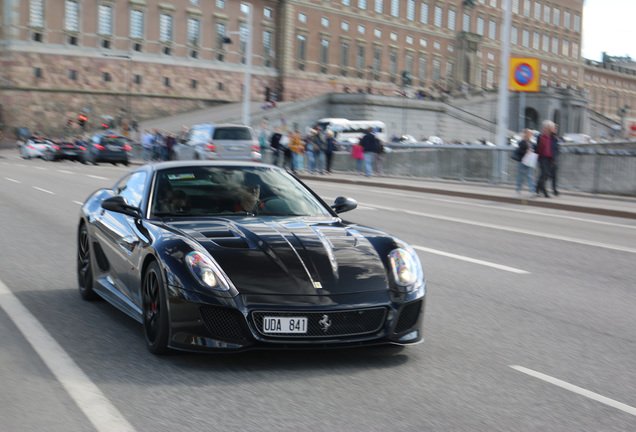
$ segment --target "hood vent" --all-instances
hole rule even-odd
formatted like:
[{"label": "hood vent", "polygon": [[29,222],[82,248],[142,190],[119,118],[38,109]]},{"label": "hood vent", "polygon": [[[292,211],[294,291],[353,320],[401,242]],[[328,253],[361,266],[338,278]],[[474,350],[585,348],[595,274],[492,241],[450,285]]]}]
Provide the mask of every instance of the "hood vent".
[{"label": "hood vent", "polygon": [[251,247],[248,243],[243,237],[239,237],[237,234],[232,231],[228,230],[208,230],[204,231],[200,231],[201,234],[220,247],[224,248],[239,249],[248,249]]}]

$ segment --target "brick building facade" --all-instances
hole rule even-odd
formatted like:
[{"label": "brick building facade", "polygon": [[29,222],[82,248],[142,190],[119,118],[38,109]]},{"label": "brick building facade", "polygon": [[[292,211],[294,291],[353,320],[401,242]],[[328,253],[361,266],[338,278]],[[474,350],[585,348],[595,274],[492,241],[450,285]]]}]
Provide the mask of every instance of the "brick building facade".
[{"label": "brick building facade", "polygon": [[[298,100],[327,92],[356,91],[391,94],[400,89],[406,71],[413,90],[427,93],[496,87],[499,79],[504,0],[249,0],[89,0],[0,0],[0,123],[10,134],[18,125],[52,134],[68,133],[67,124],[81,113],[87,114],[89,128],[108,118],[124,123],[183,112],[215,104],[241,100],[245,70],[248,27],[252,28],[251,100]],[[615,107],[635,106],[636,76],[629,68],[606,69],[581,58],[583,0],[511,0],[512,12],[511,56],[540,58],[541,66],[541,85],[586,91],[593,108],[616,120],[629,121],[630,107],[620,116]]]}]

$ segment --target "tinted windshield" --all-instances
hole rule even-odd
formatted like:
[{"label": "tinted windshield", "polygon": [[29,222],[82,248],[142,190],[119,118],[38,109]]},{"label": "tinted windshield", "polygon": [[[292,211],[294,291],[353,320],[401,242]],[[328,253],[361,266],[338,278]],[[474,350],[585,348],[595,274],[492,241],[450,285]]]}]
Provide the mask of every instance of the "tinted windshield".
[{"label": "tinted windshield", "polygon": [[251,140],[252,136],[248,128],[240,127],[219,127],[215,129],[213,137],[214,140]]},{"label": "tinted windshield", "polygon": [[168,169],[158,172],[155,181],[152,210],[154,216],[221,216],[238,215],[297,216],[332,216],[329,212],[310,192],[291,176],[281,170],[265,167],[207,167],[196,166]]},{"label": "tinted windshield", "polygon": [[101,142],[103,144],[117,144],[122,145],[126,144],[126,139],[121,137],[111,136],[106,136],[102,137]]}]

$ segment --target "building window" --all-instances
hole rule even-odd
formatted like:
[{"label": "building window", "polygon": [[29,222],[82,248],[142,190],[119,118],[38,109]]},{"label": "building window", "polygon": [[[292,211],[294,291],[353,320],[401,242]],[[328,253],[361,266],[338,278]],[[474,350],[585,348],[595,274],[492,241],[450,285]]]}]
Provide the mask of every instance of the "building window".
[{"label": "building window", "polygon": [[298,16],[298,20],[303,23],[306,23],[307,21],[307,15],[303,13],[299,13]]},{"label": "building window", "polygon": [[390,35],[390,39],[393,41],[397,41],[398,39],[398,34],[395,32],[391,32]]},{"label": "building window", "polygon": [[264,17],[270,19],[274,18],[273,17],[273,9],[269,7],[265,7],[264,10]]},{"label": "building window", "polygon": [[440,49],[441,51],[441,46],[440,42],[436,41],[434,41],[433,45],[434,49],[439,51]]},{"label": "building window", "polygon": [[382,50],[381,49],[376,47],[375,49],[374,47],[373,69],[376,71],[381,71]]},{"label": "building window", "polygon": [[544,8],[544,20],[546,23],[550,23],[551,19],[551,7],[547,5],[545,5]]},{"label": "building window", "polygon": [[247,3],[241,3],[240,8],[241,13],[247,14],[246,15],[250,13],[250,9],[251,5]]},{"label": "building window", "polygon": [[512,0],[512,12],[518,14],[519,10],[519,0]]},{"label": "building window", "polygon": [[437,27],[442,27],[442,18],[443,12],[442,7],[438,6],[435,7],[434,25]]},{"label": "building window", "polygon": [[365,26],[363,25],[358,25],[357,30],[359,34],[364,35],[366,30]]},{"label": "building window", "polygon": [[342,22],[341,23],[341,29],[346,32],[350,31],[349,30],[349,23],[344,21]]},{"label": "building window", "polygon": [[193,79],[192,79],[190,83],[190,87],[193,89],[197,89],[198,85],[198,81]]},{"label": "building window", "polygon": [[134,79],[134,83],[138,85],[142,83],[142,76],[138,74],[135,74]]},{"label": "building window", "polygon": [[491,20],[490,22],[489,20],[489,38],[493,40],[496,40],[497,26],[496,22]]},{"label": "building window", "polygon": [[531,4],[530,1],[532,0],[523,0],[523,5],[524,3],[523,10],[523,15],[526,17],[530,17]]},{"label": "building window", "polygon": [[469,14],[465,13],[463,15],[463,19],[462,30],[465,32],[470,32],[471,28],[471,18]]},{"label": "building window", "polygon": [[534,19],[536,20],[540,20],[541,18],[541,5],[539,2],[535,2],[534,11]]},{"label": "building window", "polygon": [[325,17],[322,17],[321,20],[321,25],[326,28],[330,27],[329,26],[329,19]]},{"label": "building window", "polygon": [[173,19],[172,15],[161,13],[160,16],[160,22],[159,31],[160,35],[159,38],[161,42],[167,43],[172,42],[173,36]]},{"label": "building window", "polygon": [[456,11],[451,9],[451,10],[448,11],[448,29],[452,31],[455,31],[456,23]]},{"label": "building window", "polygon": [[433,62],[433,80],[435,80],[436,81],[440,79],[441,75],[441,64],[440,60],[436,59],[434,59]]},{"label": "building window", "polygon": [[71,0],[67,0],[65,3],[65,20],[64,25],[66,31],[75,32],[79,32],[79,6],[77,1]]},{"label": "building window", "polygon": [[571,24],[571,16],[570,12],[566,11],[564,13],[564,19],[563,26],[567,29],[569,29]]},{"label": "building window", "polygon": [[199,46],[200,42],[200,21],[196,19],[192,18],[188,18],[187,23],[187,40],[189,45],[194,46]]},{"label": "building window", "polygon": [[559,24],[560,26],[560,10],[555,8],[554,10],[553,8],[553,24],[558,26]]},{"label": "building window", "polygon": [[477,20],[477,34],[484,36],[485,28],[485,23],[484,18],[480,17],[478,17]]},{"label": "building window", "polygon": [[108,5],[100,4],[98,7],[98,33],[101,35],[112,35],[112,7]]},{"label": "building window", "polygon": [[341,66],[345,68],[349,66],[349,44],[343,42],[341,45]]},{"label": "building window", "polygon": [[269,65],[273,56],[273,45],[272,43],[273,39],[273,35],[271,31],[263,31],[263,55],[266,59],[266,61]]},{"label": "building window", "polygon": [[406,16],[408,20],[413,21],[415,20],[415,0],[407,0],[407,7]]},{"label": "building window", "polygon": [[538,50],[540,49],[540,34],[536,32],[533,32],[533,44],[532,48]]},{"label": "building window", "polygon": [[30,26],[40,28],[44,28],[44,7],[43,0],[31,0],[30,5]]},{"label": "building window", "polygon": [[76,70],[69,70],[69,79],[75,81],[77,80],[77,77],[78,75]]},{"label": "building window", "polygon": [[381,38],[382,36],[382,31],[379,29],[374,29],[374,36],[377,38]]},{"label": "building window", "polygon": [[511,44],[516,45],[518,44],[518,30],[516,27],[512,27],[511,30]]},{"label": "building window", "polygon": [[552,53],[554,54],[558,54],[559,48],[559,39],[555,37],[553,37],[552,40]]},{"label": "building window", "polygon": [[164,86],[167,87],[171,87],[171,81],[169,77],[165,77],[163,78],[164,84]]},{"label": "building window", "polygon": [[324,64],[328,64],[329,62],[329,41],[330,40],[322,38],[320,44],[320,62]]},{"label": "building window", "polygon": [[359,69],[364,69],[365,67],[365,51],[364,46],[357,46],[356,63],[356,67]]},{"label": "building window", "polygon": [[529,48],[529,46],[530,32],[527,30],[523,30],[522,35],[522,46],[528,48]]},{"label": "building window", "polygon": [[345,6],[350,6],[350,0],[342,0],[342,4]]},{"label": "building window", "polygon": [[420,46],[425,48],[426,46],[427,48],[427,40],[424,38],[420,38]]},{"label": "building window", "polygon": [[413,67],[414,59],[412,55],[408,54],[405,57],[405,70],[412,74],[413,74]]},{"label": "building window", "polygon": [[414,41],[414,38],[412,36],[408,35],[407,35],[405,39],[406,43],[410,45],[412,45]]},{"label": "building window", "polygon": [[112,79],[110,73],[106,72],[103,72],[102,74],[102,78],[104,82],[111,82]]},{"label": "building window", "polygon": [[33,68],[34,77],[37,78],[42,78],[42,69],[38,67],[34,67],[36,68]]},{"label": "building window", "polygon": [[364,10],[368,9],[367,8],[367,4],[366,0],[358,0],[358,8]]},{"label": "building window", "polygon": [[375,12],[378,13],[383,13],[383,0],[375,0]]},{"label": "building window", "polygon": [[543,37],[542,50],[545,52],[549,52],[549,49],[550,39],[548,35],[543,35]]},{"label": "building window", "polygon": [[399,17],[400,1],[398,0],[391,0],[391,16],[395,17]]},{"label": "building window", "polygon": [[221,9],[225,9],[226,5],[226,1],[224,0],[216,0],[216,4],[217,8]]},{"label": "building window", "polygon": [[420,22],[426,24],[428,23],[428,17],[429,7],[427,3],[423,3],[421,4],[420,15]]},{"label": "building window", "polygon": [[419,63],[418,76],[420,80],[425,80],[427,75],[426,70],[427,64],[427,60],[424,56],[419,58]]},{"label": "building window", "polygon": [[582,31],[581,30],[581,16],[577,14],[574,17],[574,30],[578,32]]},{"label": "building window", "polygon": [[397,74],[397,53],[394,51],[390,51],[389,54],[390,63],[389,66],[389,72],[392,74]]},{"label": "building window", "polygon": [[570,55],[569,48],[569,41],[565,40],[563,40],[562,43],[562,53],[564,56],[568,56]]},{"label": "building window", "polygon": [[300,61],[306,61],[306,46],[307,40],[306,36],[302,35],[298,35],[297,37],[298,51],[298,57]]},{"label": "building window", "polygon": [[[226,36],[227,33],[226,28],[226,24],[222,22],[217,22],[216,25],[216,41],[215,46],[217,50],[222,51],[224,50],[224,43]],[[219,58],[220,61],[223,58]]]},{"label": "building window", "polygon": [[130,37],[134,39],[143,39],[144,31],[144,12],[141,10],[134,9],[130,11]]}]

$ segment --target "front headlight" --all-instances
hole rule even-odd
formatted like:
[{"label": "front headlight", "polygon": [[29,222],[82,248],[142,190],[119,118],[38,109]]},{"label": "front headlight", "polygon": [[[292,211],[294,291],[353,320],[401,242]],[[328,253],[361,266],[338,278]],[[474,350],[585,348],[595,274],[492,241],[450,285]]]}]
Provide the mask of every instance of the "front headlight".
[{"label": "front headlight", "polygon": [[402,248],[393,249],[389,254],[389,259],[394,279],[397,284],[401,286],[409,286],[415,283],[421,275],[421,266],[417,257],[407,250]]},{"label": "front headlight", "polygon": [[205,255],[197,251],[193,251],[188,254],[185,259],[189,269],[197,281],[202,285],[209,288],[221,291],[228,291],[230,288],[228,283],[216,263],[211,259]]}]

